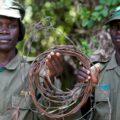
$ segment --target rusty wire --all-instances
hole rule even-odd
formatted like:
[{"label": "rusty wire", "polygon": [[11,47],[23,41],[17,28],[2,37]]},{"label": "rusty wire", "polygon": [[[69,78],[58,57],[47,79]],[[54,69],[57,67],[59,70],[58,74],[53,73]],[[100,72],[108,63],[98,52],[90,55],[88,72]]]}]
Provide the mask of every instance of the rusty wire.
[{"label": "rusty wire", "polygon": [[[65,91],[62,90],[57,88],[56,87],[52,82],[52,81],[47,74],[46,68],[47,69],[45,62],[47,56],[51,51],[58,52],[65,56],[66,55],[72,56],[74,57],[82,63],[85,68],[90,69],[90,62],[89,60],[81,51],[70,45],[64,45],[62,46],[56,46],[49,49],[39,55],[31,65],[29,72],[28,79],[29,77],[29,88],[32,99],[34,104],[37,109],[41,114],[46,116],[50,118],[61,118],[76,113],[86,102],[92,90],[92,83],[89,81],[88,83],[82,82],[77,82],[72,89]],[[39,99],[36,97],[38,93],[42,96]],[[36,95],[36,89],[38,92]],[[44,72],[42,72],[43,70],[44,68]]]}]

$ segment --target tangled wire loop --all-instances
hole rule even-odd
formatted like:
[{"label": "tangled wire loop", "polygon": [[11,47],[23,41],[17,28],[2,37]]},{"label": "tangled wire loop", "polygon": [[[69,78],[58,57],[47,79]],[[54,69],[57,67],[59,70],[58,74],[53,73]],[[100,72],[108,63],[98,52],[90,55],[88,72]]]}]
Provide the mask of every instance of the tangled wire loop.
[{"label": "tangled wire loop", "polygon": [[[90,82],[87,83],[83,82],[77,82],[71,90],[65,91],[62,90],[57,88],[47,74],[46,71],[47,68],[45,62],[47,55],[52,51],[61,53],[63,55],[67,55],[75,57],[78,60],[82,63],[85,68],[89,69],[90,67],[90,62],[89,60],[81,51],[70,45],[65,45],[63,46],[56,46],[52,48],[49,49],[43,53],[39,55],[36,59],[31,65],[29,72],[29,87],[30,93],[32,97],[33,102],[38,111],[39,112],[43,115],[44,115],[50,118],[59,118],[71,115],[78,111],[86,102],[92,90],[92,83]],[[41,95],[40,96],[40,97],[37,96]],[[37,90],[37,94],[36,92]]]}]

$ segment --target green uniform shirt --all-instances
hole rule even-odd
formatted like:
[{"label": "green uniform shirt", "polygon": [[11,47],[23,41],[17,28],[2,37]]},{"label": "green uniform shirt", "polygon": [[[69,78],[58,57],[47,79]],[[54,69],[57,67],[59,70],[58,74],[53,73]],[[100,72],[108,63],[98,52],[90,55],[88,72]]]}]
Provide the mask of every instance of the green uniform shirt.
[{"label": "green uniform shirt", "polygon": [[95,110],[94,115],[95,115],[93,120],[120,120],[120,66],[118,66],[116,62],[115,56],[113,53],[113,56],[112,56],[110,61],[105,63],[106,64],[103,64],[102,70],[100,74],[99,85],[96,87],[95,92]]},{"label": "green uniform shirt", "polygon": [[[16,57],[9,62],[4,68],[0,68],[0,120],[11,120],[11,119],[16,112],[17,108],[18,109],[20,110],[19,115],[19,120],[34,120],[31,112],[31,114],[30,114],[29,110],[31,103],[30,97],[27,93],[27,91],[26,91],[28,87],[26,83],[27,83],[26,79],[28,72],[29,65],[26,61],[25,63],[25,59],[24,59],[18,55],[16,55]],[[29,115],[30,117],[27,116]]]},{"label": "green uniform shirt", "polygon": [[[0,120],[15,120],[17,119],[11,119],[13,116],[14,115],[18,113],[19,118],[18,120],[53,120],[55,119],[50,119],[40,114],[36,113],[36,111],[31,111],[32,107],[30,106],[33,106],[31,98],[27,93],[28,93],[28,81],[27,77],[29,68],[30,66],[30,64],[27,59],[26,61],[22,56],[16,55],[4,68],[0,68]],[[81,118],[81,116],[80,112],[77,113],[69,117],[65,118],[57,119],[60,120],[76,120],[77,118]],[[17,113],[17,108],[20,111],[18,112]],[[82,120],[84,119],[79,119]]]}]

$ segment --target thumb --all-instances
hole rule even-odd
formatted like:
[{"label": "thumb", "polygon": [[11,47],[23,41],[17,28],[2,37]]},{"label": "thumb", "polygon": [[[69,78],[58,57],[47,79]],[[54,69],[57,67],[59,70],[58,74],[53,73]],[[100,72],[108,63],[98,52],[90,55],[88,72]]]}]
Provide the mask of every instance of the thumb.
[{"label": "thumb", "polygon": [[98,78],[100,71],[100,63],[98,63],[94,65],[90,68],[91,74],[91,81],[93,84],[97,84],[98,82]]}]

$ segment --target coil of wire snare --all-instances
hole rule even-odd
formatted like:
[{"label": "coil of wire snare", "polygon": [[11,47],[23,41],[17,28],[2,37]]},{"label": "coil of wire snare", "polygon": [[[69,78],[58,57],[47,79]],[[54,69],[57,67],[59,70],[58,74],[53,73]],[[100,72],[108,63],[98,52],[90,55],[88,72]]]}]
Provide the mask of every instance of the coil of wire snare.
[{"label": "coil of wire snare", "polygon": [[[48,54],[53,51],[56,52],[58,52],[63,55],[67,55],[75,57],[82,63],[85,68],[90,69],[90,61],[81,51],[70,45],[64,45],[62,46],[56,46],[51,48],[39,55],[38,56],[34,62],[32,63],[30,68],[28,77],[29,79],[29,90],[34,104],[38,111],[39,112],[46,116],[50,118],[61,118],[66,116],[70,116],[72,114],[76,113],[86,102],[92,90],[92,83],[89,81],[88,83],[82,82],[83,83],[77,82],[71,90],[65,91],[56,88],[50,79],[46,74],[45,78],[47,79],[44,79],[44,76],[40,75],[40,74],[42,70],[45,66],[45,61]],[[40,93],[41,95],[40,99],[37,99],[36,95],[36,91],[37,90],[39,95]]]}]

